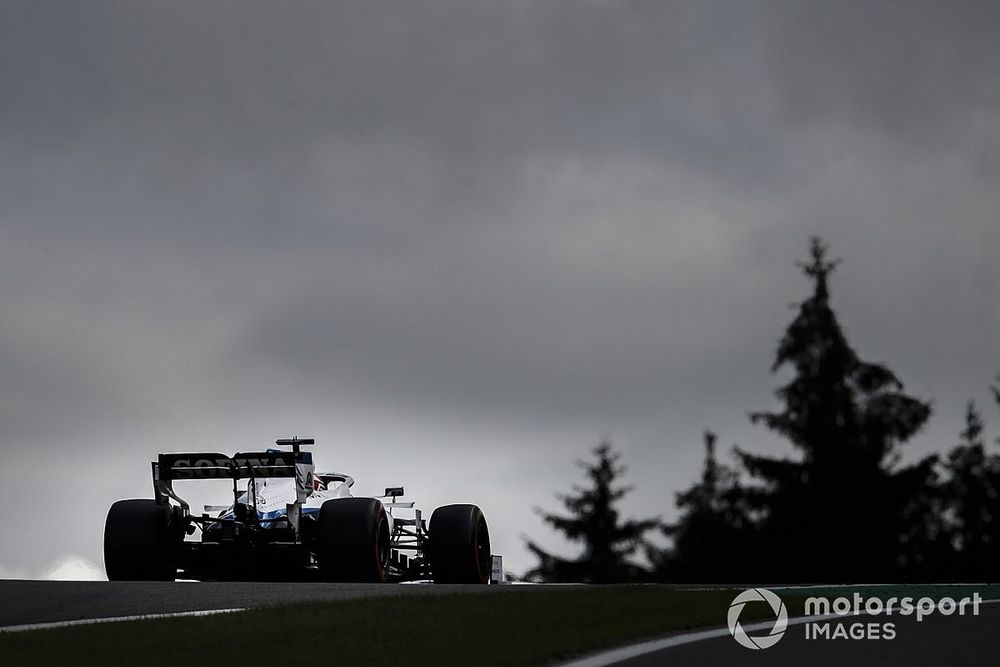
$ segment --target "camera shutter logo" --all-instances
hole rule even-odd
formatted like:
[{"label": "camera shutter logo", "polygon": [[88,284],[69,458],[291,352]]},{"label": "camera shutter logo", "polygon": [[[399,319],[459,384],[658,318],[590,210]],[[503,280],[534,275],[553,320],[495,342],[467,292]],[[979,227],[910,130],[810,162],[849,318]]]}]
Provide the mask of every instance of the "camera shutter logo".
[{"label": "camera shutter logo", "polygon": [[[788,622],[787,611],[784,604],[778,596],[769,590],[761,588],[743,590],[732,602],[728,612],[728,625],[730,633],[739,644],[750,649],[766,649],[776,644],[782,637],[787,627]],[[766,602],[775,613],[776,619],[770,632],[762,636],[749,636],[739,622],[739,617],[745,605],[750,602]]]}]

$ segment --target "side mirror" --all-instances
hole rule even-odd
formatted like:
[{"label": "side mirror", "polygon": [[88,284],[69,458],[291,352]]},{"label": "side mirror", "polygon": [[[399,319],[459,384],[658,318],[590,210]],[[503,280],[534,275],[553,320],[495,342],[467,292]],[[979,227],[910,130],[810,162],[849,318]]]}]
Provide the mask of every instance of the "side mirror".
[{"label": "side mirror", "polygon": [[391,497],[394,499],[404,495],[404,487],[385,487],[384,497]]}]

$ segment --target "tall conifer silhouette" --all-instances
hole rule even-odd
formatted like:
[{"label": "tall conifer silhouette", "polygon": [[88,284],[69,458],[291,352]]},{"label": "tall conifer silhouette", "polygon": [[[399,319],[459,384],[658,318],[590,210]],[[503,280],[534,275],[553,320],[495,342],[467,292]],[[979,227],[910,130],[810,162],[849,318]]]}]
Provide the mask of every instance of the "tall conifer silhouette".
[{"label": "tall conifer silhouette", "polygon": [[846,581],[882,580],[895,574],[905,556],[910,507],[931,479],[936,457],[928,457],[913,466],[898,468],[899,446],[913,436],[930,416],[930,405],[905,393],[901,381],[886,366],[861,360],[848,342],[830,304],[829,278],[839,261],[828,261],[822,240],[812,238],[809,261],[798,264],[812,283],[812,291],[780,340],[772,371],[787,368],[794,372],[791,380],[775,392],[783,407],[777,412],[756,412],[750,417],[791,442],[799,456],[794,459],[778,459],[737,450],[745,468],[760,484],[748,496],[762,514],[759,548],[770,554],[758,575],[771,580]]}]

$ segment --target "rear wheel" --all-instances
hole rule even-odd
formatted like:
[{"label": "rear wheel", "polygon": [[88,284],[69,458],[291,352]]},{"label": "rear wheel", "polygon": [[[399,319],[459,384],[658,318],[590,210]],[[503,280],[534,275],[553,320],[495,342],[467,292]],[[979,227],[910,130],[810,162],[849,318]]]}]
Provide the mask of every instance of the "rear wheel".
[{"label": "rear wheel", "polygon": [[486,584],[489,580],[491,568],[491,551],[488,527],[482,511],[476,505],[456,504],[437,508],[432,515],[429,529],[431,565],[434,583]]},{"label": "rear wheel", "polygon": [[178,539],[171,527],[171,508],[167,505],[159,505],[153,500],[137,499],[118,501],[112,505],[107,515],[104,538],[104,554],[106,574],[109,580],[158,580],[173,581],[176,575],[174,556]]},{"label": "rear wheel", "polygon": [[318,553],[320,570],[325,580],[330,581],[379,583],[385,581],[389,563],[390,549],[389,521],[383,506],[378,500],[370,498],[344,498],[326,501],[322,506],[318,526]]}]

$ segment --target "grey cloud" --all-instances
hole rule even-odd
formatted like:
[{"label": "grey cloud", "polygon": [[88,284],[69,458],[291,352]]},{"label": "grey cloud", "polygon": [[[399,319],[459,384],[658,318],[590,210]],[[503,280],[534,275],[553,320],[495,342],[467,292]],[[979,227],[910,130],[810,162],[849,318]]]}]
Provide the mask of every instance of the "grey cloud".
[{"label": "grey cloud", "polygon": [[[889,362],[919,395],[935,398],[938,415],[913,451],[933,450],[953,441],[966,397],[980,396],[998,364],[994,347],[1000,331],[996,176],[1000,139],[995,9],[990,4],[796,3],[314,3],[288,8],[270,3],[7,3],[0,7],[0,441],[9,462],[0,472],[0,497],[25,503],[35,483],[22,468],[43,465],[58,481],[42,507],[53,512],[73,501],[74,523],[61,538],[35,534],[0,551],[0,564],[26,572],[34,554],[78,553],[97,561],[103,512],[116,497],[148,494],[147,460],[159,448],[235,448],[294,432],[328,443],[326,453],[370,483],[405,483],[430,503],[482,496],[513,567],[527,566],[516,535],[546,532],[529,510],[576,480],[570,463],[606,432],[622,445],[638,489],[630,510],[669,514],[672,491],[692,480],[700,461],[700,430],[711,426],[725,441],[782,452],[783,444],[746,424],[746,411],[768,407],[777,379],[768,374],[774,343],[807,285],[794,268],[810,234],[823,234],[846,262],[834,278],[834,299],[861,354]],[[470,450],[484,463],[473,477],[455,463]],[[93,480],[78,499],[70,461]]]}]

